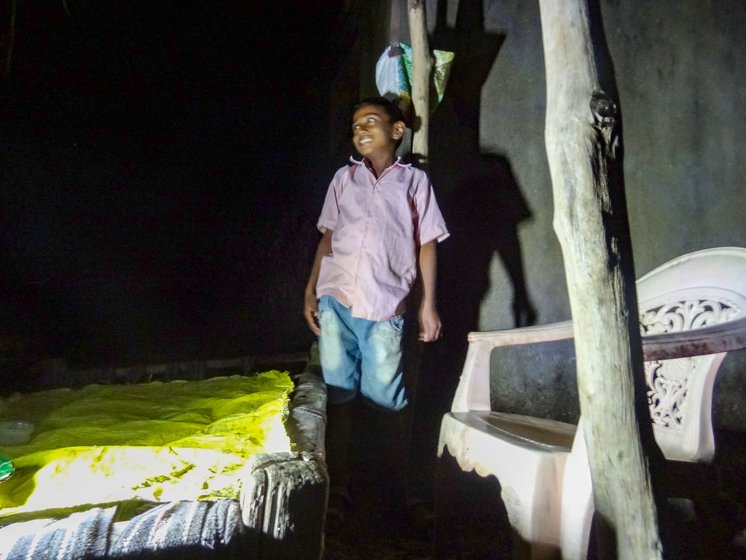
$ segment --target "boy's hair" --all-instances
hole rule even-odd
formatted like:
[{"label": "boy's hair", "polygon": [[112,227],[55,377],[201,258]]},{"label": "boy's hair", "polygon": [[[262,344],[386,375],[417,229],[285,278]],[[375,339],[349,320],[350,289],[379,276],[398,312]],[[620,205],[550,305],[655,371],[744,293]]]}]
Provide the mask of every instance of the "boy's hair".
[{"label": "boy's hair", "polygon": [[405,118],[401,109],[397,103],[384,97],[375,96],[365,98],[358,102],[354,107],[352,112],[353,114],[362,107],[370,105],[376,106],[384,110],[390,118],[392,123],[399,121],[405,122]]}]

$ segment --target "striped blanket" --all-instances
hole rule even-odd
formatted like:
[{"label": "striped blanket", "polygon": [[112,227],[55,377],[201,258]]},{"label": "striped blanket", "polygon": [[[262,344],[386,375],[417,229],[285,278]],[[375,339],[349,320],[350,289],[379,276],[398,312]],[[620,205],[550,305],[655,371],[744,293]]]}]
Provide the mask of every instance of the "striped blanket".
[{"label": "striped blanket", "polygon": [[77,560],[103,558],[160,558],[221,559],[248,558],[246,532],[242,519],[238,500],[225,499],[214,501],[183,501],[160,504],[126,522],[114,523],[116,507],[96,508],[74,513],[63,519],[38,519],[16,523],[0,528],[0,560]]}]

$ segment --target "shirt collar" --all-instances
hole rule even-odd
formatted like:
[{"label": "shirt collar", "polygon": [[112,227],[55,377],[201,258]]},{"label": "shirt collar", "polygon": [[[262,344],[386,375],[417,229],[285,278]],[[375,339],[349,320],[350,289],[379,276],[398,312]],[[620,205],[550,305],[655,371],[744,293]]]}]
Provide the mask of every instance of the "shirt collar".
[{"label": "shirt collar", "polygon": [[[398,155],[395,161],[390,167],[398,166],[405,167],[411,167],[411,164],[402,162],[401,157]],[[352,156],[350,156],[350,162],[359,165],[366,165],[366,161],[365,158],[361,158],[359,161]]]}]

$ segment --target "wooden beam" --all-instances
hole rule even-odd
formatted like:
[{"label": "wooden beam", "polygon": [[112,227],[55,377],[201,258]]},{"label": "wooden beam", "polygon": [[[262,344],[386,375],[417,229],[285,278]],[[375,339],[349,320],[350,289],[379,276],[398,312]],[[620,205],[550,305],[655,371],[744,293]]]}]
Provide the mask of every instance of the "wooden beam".
[{"label": "wooden beam", "polygon": [[432,65],[432,59],[428,43],[424,0],[408,0],[408,18],[413,61],[412,98],[414,111],[413,124],[413,136],[412,151],[415,157],[423,164],[427,162],[429,149],[428,137],[429,131],[429,110],[430,104],[429,97],[430,89],[429,85]]},{"label": "wooden beam", "polygon": [[648,464],[653,438],[640,434],[650,427],[649,417],[642,417],[644,393],[639,390],[643,373],[641,342],[635,311],[634,280],[625,271],[635,272],[631,262],[631,250],[625,211],[609,188],[609,167],[615,158],[618,127],[616,105],[599,83],[599,66],[593,42],[587,0],[540,0],[540,7],[547,82],[547,105],[545,138],[554,195],[554,226],[562,248],[574,327],[581,415],[593,484],[595,505],[600,525],[600,557],[635,560],[660,559],[662,554],[657,511]]}]

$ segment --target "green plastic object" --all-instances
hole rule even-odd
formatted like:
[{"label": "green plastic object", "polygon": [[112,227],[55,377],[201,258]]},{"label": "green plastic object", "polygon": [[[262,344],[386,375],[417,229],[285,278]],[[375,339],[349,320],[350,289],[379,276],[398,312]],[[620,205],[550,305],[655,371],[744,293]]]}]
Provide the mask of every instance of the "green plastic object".
[{"label": "green plastic object", "polygon": [[10,459],[4,456],[0,456],[0,482],[5,480],[9,478],[13,473],[15,469],[14,465]]}]

